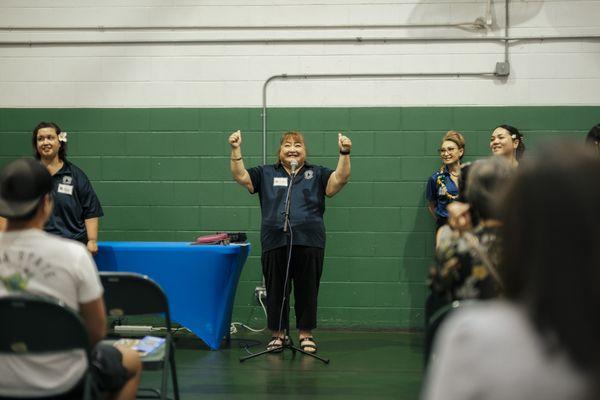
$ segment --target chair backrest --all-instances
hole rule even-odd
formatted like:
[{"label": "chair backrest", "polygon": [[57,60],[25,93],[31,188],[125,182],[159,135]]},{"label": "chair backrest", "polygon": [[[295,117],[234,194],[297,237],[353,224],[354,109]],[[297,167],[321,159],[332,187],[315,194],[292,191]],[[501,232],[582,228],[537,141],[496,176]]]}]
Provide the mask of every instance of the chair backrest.
[{"label": "chair backrest", "polygon": [[104,288],[104,299],[107,311],[110,316],[117,317],[128,315],[159,314],[164,314],[167,328],[170,332],[171,324],[169,307],[167,297],[162,288],[155,282],[147,276],[134,273],[104,272],[99,274]]},{"label": "chair backrest", "polygon": [[51,299],[22,295],[24,296],[10,296],[0,298],[0,320],[2,324],[0,331],[0,352],[16,354],[66,351],[74,349],[84,349],[89,359],[91,347],[90,339],[86,327],[79,315],[64,304]]}]

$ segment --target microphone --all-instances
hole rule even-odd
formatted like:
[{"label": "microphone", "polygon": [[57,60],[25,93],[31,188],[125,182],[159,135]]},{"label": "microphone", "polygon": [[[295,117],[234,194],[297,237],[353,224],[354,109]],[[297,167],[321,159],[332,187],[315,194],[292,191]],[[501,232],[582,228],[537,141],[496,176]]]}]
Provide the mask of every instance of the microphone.
[{"label": "microphone", "polygon": [[295,172],[298,166],[298,161],[294,159],[290,161],[291,171],[291,175],[295,175]]},{"label": "microphone", "polygon": [[284,205],[284,221],[283,232],[288,232],[289,224],[289,220],[291,195],[291,191],[295,178],[296,169],[298,168],[298,161],[293,158],[290,162],[291,171],[290,174],[291,177],[289,187],[288,185],[286,197]]}]

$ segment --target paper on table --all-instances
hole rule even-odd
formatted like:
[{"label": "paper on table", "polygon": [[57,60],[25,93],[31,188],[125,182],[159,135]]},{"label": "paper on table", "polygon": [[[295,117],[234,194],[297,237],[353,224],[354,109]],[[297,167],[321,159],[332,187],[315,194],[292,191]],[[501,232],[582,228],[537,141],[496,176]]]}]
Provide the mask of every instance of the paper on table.
[{"label": "paper on table", "polygon": [[130,348],[139,352],[143,356],[148,354],[160,347],[166,340],[163,338],[152,336],[146,336],[141,339],[129,339],[123,338],[118,340],[114,345],[118,345]]}]

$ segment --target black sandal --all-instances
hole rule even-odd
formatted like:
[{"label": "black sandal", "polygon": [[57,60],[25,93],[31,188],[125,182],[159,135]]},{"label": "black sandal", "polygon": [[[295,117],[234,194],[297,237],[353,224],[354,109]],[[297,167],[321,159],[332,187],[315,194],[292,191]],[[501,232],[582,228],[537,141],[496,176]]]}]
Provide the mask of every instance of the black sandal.
[{"label": "black sandal", "polygon": [[273,353],[278,353],[282,351],[283,349],[284,338],[276,336],[272,336],[270,341],[269,341],[267,345],[266,350],[270,351]]},{"label": "black sandal", "polygon": [[316,353],[317,351],[317,346],[316,342],[312,336],[306,336],[308,337],[301,338],[299,341],[300,348],[304,351],[308,353]]}]

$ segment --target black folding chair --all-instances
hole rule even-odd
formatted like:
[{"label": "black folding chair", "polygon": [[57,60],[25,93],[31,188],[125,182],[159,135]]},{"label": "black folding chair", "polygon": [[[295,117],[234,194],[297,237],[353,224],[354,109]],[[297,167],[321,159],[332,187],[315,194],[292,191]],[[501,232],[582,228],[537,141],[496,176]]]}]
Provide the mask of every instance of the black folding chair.
[{"label": "black folding chair", "polygon": [[[0,353],[19,356],[59,352],[80,349],[85,352],[89,367],[91,348],[90,339],[86,327],[78,314],[63,303],[46,298],[24,295],[20,296],[10,296],[0,298],[0,320],[2,324],[0,331]],[[89,368],[86,368],[83,379],[83,394],[74,392],[75,387],[68,392],[73,392],[73,398],[92,399],[92,384]],[[41,398],[36,396],[37,400],[63,397],[63,395]]]},{"label": "black folding chair", "polygon": [[175,400],[179,400],[179,391],[177,378],[171,320],[167,296],[159,285],[147,276],[133,273],[102,272],[100,275],[102,284],[104,288],[104,299],[107,310],[109,316],[114,317],[150,315],[162,314],[165,320],[166,328],[165,343],[158,349],[143,357],[142,362],[144,369],[150,370],[155,369],[162,369],[161,389],[138,388],[138,398],[154,398],[167,399],[168,379],[168,370],[170,370],[174,396]]}]

